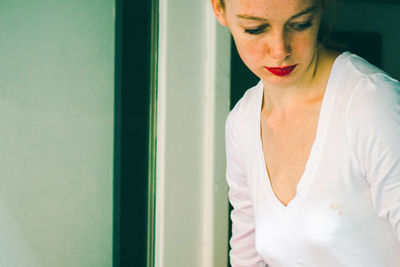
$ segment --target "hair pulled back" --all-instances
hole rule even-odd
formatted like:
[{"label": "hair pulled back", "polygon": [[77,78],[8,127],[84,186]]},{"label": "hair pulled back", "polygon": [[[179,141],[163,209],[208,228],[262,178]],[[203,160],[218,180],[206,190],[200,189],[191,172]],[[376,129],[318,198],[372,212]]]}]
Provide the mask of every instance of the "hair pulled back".
[{"label": "hair pulled back", "polygon": [[[335,2],[335,0],[320,0],[323,4],[324,7],[326,7],[331,3]],[[219,2],[222,8],[224,9],[225,7],[225,0],[219,0]]]},{"label": "hair pulled back", "polygon": [[[335,7],[335,0],[319,0],[322,4],[322,5],[325,10],[330,6],[332,6],[331,12],[333,12],[333,17],[332,15],[330,21],[321,23],[320,28],[318,35],[318,41],[322,43],[326,43],[329,39],[330,34],[333,28],[336,10]],[[217,0],[222,8],[223,9],[225,9],[225,1],[230,1],[228,0]]]}]

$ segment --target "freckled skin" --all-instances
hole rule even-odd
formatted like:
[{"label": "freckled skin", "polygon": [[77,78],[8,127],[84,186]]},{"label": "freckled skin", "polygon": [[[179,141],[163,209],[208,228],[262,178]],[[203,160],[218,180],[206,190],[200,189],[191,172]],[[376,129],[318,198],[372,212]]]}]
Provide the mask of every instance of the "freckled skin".
[{"label": "freckled skin", "polygon": [[[307,79],[314,72],[316,60],[317,48],[317,39],[319,27],[322,15],[322,5],[320,1],[316,0],[229,0],[225,2],[225,8],[223,13],[223,17],[219,19],[221,23],[229,28],[235,41],[239,54],[244,62],[250,70],[267,84],[282,86],[289,85],[294,85],[297,81],[301,86],[301,81]],[[309,29],[299,32],[294,30],[290,27],[291,23],[303,22],[311,18],[310,14],[305,15],[291,20],[290,17],[310,6],[316,6],[317,10],[313,15],[313,24]],[[264,18],[266,18],[269,26],[267,31],[258,35],[250,35],[243,30],[246,28],[255,28],[264,22],[242,19],[237,17],[238,14],[249,15]],[[299,64],[293,72],[287,77],[278,77],[270,73],[265,67],[278,67],[291,65]]]},{"label": "freckled skin", "polygon": [[[316,133],[318,122],[320,107],[333,62],[338,54],[333,51],[329,51],[317,42],[317,37],[325,3],[321,0],[225,0],[225,8],[221,8],[216,0],[211,0],[215,14],[220,23],[228,27],[235,41],[240,56],[249,69],[263,81],[264,89],[264,96],[260,119],[261,127],[261,137],[266,167],[273,191],[281,203],[286,206],[296,195],[296,187],[304,171]],[[285,67],[296,64],[296,68],[289,74],[284,76],[275,75],[265,68]],[[309,25],[302,29],[299,25]],[[311,9],[313,12],[304,12]]]}]

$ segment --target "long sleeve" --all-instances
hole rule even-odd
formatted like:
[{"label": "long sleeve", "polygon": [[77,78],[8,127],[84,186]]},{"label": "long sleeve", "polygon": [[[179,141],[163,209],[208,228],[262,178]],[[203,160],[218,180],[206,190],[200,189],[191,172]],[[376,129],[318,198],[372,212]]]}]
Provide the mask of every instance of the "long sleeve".
[{"label": "long sleeve", "polygon": [[232,267],[261,267],[265,265],[255,249],[254,215],[252,203],[247,184],[247,178],[243,170],[241,158],[241,154],[238,148],[238,145],[233,128],[233,117],[231,112],[227,120],[225,129],[226,131],[226,147],[227,169],[226,174],[229,187],[229,199],[233,209],[231,214],[232,224],[232,236],[230,242],[231,248],[230,255],[230,259]]},{"label": "long sleeve", "polygon": [[398,240],[400,241],[400,86],[398,82],[382,74],[377,74],[376,76],[363,79],[358,86],[360,89],[352,98],[351,104],[348,109],[348,124],[350,140],[355,146],[355,155],[363,171],[370,186],[371,197],[373,206],[378,216],[389,221]]}]

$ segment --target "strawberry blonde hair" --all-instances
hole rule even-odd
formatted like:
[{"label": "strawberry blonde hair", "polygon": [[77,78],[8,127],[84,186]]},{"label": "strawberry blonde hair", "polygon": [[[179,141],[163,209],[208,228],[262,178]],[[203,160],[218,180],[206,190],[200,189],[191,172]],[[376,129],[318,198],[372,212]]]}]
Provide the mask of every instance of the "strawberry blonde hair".
[{"label": "strawberry blonde hair", "polygon": [[[319,0],[322,1],[325,7],[329,5],[329,4],[334,2],[336,0]],[[219,3],[224,10],[225,7],[225,0],[219,0]]]},{"label": "strawberry blonde hair", "polygon": [[[326,10],[328,6],[332,5],[333,7],[333,19],[328,24],[322,23],[320,27],[320,30],[318,36],[318,40],[322,43],[327,43],[325,42],[329,41],[329,36],[332,30],[334,24],[334,20],[336,12],[335,5],[335,0],[318,0],[322,2],[324,10],[325,8]],[[228,0],[217,0],[222,8],[223,9],[225,9],[225,1],[230,1]]]}]

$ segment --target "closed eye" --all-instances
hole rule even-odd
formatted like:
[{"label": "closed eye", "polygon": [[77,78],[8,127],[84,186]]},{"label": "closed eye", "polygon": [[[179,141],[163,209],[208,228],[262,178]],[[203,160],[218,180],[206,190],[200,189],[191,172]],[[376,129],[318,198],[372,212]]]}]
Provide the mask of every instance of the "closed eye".
[{"label": "closed eye", "polygon": [[264,32],[267,26],[263,25],[265,26],[256,27],[258,28],[245,29],[244,31],[249,34],[255,35],[260,34]]},{"label": "closed eye", "polygon": [[301,31],[305,30],[309,28],[313,25],[311,21],[308,21],[304,23],[295,24],[291,24],[290,27],[295,30],[297,31]]}]

